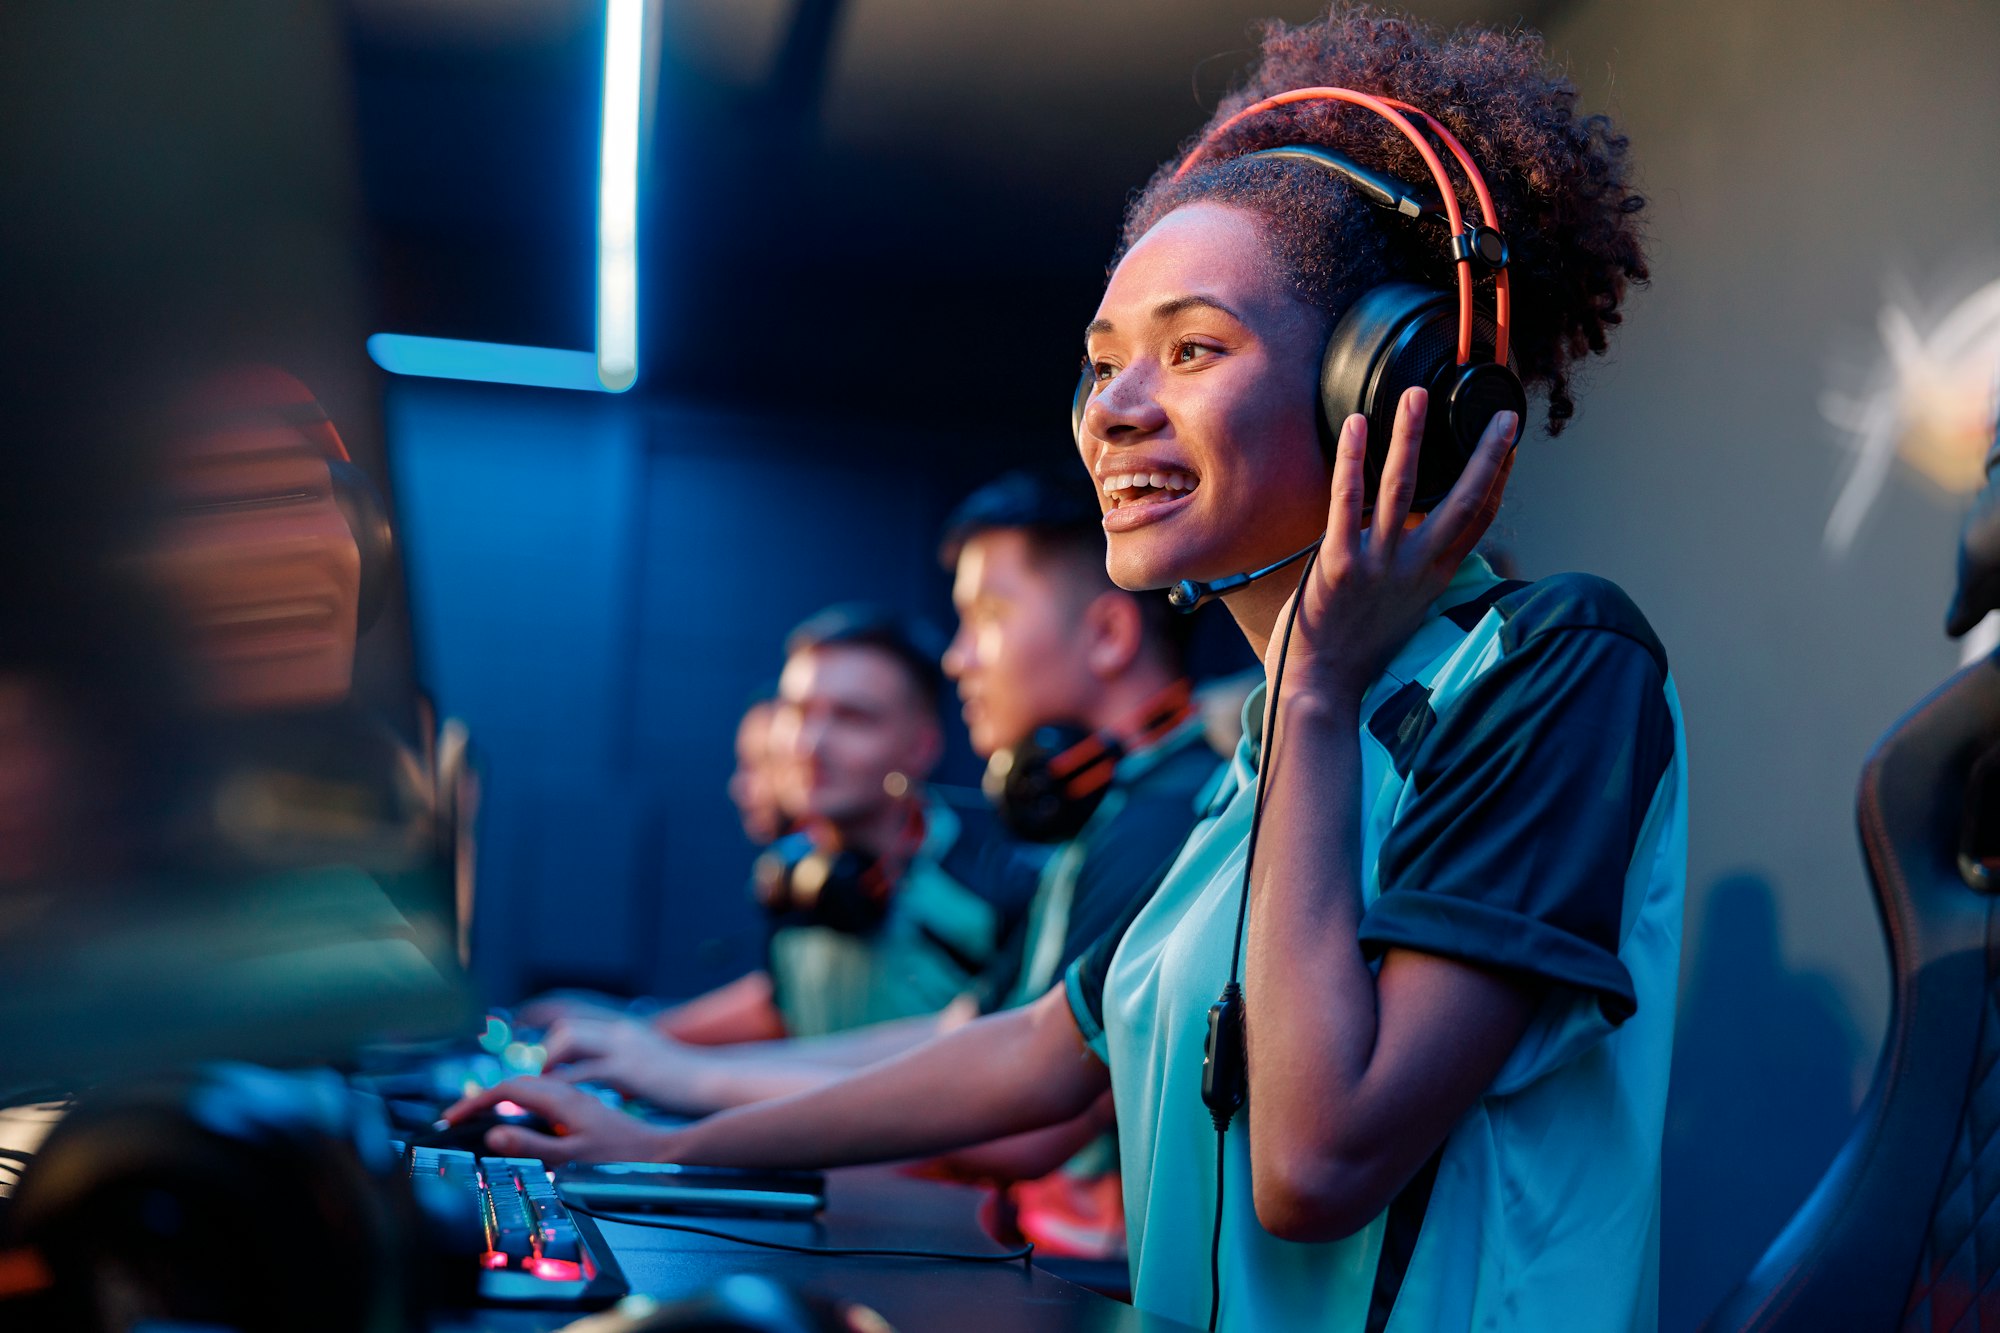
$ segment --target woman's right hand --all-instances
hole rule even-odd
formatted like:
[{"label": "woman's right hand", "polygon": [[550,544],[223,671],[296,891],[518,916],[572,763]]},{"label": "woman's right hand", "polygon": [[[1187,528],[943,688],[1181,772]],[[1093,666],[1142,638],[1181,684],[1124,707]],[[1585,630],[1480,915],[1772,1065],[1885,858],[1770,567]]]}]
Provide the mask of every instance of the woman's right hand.
[{"label": "woman's right hand", "polygon": [[[1365,519],[1367,419],[1356,413],[1342,424],[1336,448],[1325,539],[1298,595],[1297,629],[1287,666],[1296,692],[1317,691],[1357,699],[1419,625],[1427,607],[1444,591],[1462,560],[1474,550],[1496,515],[1509,473],[1519,420],[1513,412],[1496,413],[1455,485],[1443,500],[1413,523],[1409,521],[1428,406],[1428,392],[1412,387],[1400,400],[1373,513]],[[1291,613],[1290,601],[1280,613],[1266,656],[1267,679],[1273,675]]]}]

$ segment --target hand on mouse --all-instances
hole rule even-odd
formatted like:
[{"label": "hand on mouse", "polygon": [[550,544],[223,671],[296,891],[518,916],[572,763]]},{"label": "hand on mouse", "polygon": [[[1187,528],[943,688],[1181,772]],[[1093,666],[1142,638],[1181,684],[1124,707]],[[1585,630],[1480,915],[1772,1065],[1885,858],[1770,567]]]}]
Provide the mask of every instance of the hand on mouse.
[{"label": "hand on mouse", "polygon": [[493,1155],[537,1158],[552,1166],[572,1162],[660,1160],[667,1134],[606,1106],[595,1098],[559,1080],[541,1077],[512,1078],[461,1100],[445,1111],[443,1119],[454,1125],[493,1109],[502,1101],[510,1101],[547,1120],[556,1132],[552,1135],[509,1124],[493,1127],[485,1136],[485,1150]]}]

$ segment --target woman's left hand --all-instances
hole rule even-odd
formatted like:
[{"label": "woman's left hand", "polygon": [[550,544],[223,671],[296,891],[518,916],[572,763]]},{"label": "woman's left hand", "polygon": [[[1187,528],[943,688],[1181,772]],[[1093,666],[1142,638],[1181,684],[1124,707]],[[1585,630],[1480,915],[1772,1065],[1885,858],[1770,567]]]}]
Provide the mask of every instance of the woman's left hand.
[{"label": "woman's left hand", "polygon": [[[1510,468],[1518,418],[1511,411],[1495,414],[1456,484],[1439,505],[1407,529],[1428,402],[1427,391],[1413,387],[1400,401],[1371,523],[1364,520],[1367,421],[1357,413],[1344,421],[1338,438],[1325,540],[1302,590],[1286,673],[1300,685],[1357,699],[1420,624],[1425,610],[1444,590],[1461,561],[1472,552],[1496,516]],[[1266,679],[1273,678],[1292,606],[1289,601],[1280,614],[1266,653]]]}]

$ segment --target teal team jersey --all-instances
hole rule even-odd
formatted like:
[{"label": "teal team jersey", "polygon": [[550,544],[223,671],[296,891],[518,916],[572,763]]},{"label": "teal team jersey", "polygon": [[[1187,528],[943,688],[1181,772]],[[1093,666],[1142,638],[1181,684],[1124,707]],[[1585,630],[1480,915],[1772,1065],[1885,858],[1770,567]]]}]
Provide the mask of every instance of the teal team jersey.
[{"label": "teal team jersey", "polygon": [[933,800],[926,807],[925,839],[892,893],[886,918],[877,929],[862,935],[819,925],[780,924],[772,931],[766,955],[776,1003],[790,1037],[810,1037],[936,1012],[956,998],[993,961],[1025,895],[1005,881],[1024,881],[1030,872],[983,823],[976,831],[957,810]]},{"label": "teal team jersey", "polygon": [[[1363,949],[1370,959],[1403,947],[1513,971],[1545,983],[1537,1015],[1505,1067],[1394,1206],[1350,1238],[1327,1244],[1283,1242],[1261,1229],[1251,1197],[1247,1112],[1228,1131],[1221,1254],[1222,1328],[1237,1330],[1531,1333],[1651,1330],[1656,1326],[1659,1165],[1680,942],[1686,847],[1686,777],[1680,712],[1663,650],[1640,614],[1613,584],[1571,574],[1524,586],[1501,583],[1477,556],[1465,562],[1420,629],[1363,698]],[[1065,982],[1079,1027],[1111,1072],[1119,1122],[1135,1304],[1199,1326],[1208,1319],[1217,1137],[1198,1094],[1207,1009],[1226,980],[1258,772],[1263,690],[1247,703],[1245,738],[1180,856],[1151,900],[1068,969]]]}]

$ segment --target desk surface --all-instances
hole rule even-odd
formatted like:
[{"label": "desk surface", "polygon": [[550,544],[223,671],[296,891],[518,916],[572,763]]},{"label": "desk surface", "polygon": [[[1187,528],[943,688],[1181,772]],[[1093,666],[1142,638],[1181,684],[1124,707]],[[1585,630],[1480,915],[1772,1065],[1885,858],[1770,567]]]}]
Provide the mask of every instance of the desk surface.
[{"label": "desk surface", "polygon": [[[987,1264],[933,1260],[795,1255],[693,1234],[599,1220],[632,1290],[668,1301],[696,1293],[732,1273],[755,1273],[810,1293],[855,1300],[875,1308],[901,1333],[949,1330],[967,1333],[1184,1333],[1189,1326],[1148,1315],[1021,1263]],[[912,1178],[886,1168],[860,1168],[829,1173],[827,1210],[814,1222],[687,1218],[698,1225],[802,1245],[928,1249],[982,1253],[1001,1251],[977,1222],[980,1190]],[[440,1333],[526,1333],[561,1328],[572,1316],[554,1312],[482,1310],[440,1326]]]}]

